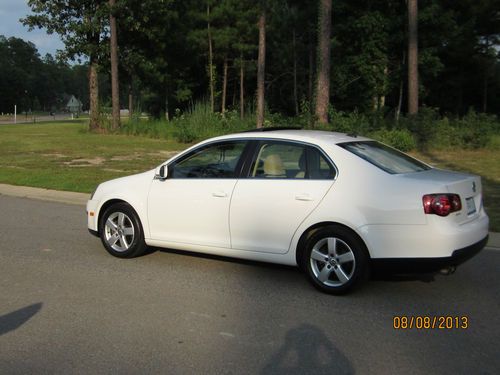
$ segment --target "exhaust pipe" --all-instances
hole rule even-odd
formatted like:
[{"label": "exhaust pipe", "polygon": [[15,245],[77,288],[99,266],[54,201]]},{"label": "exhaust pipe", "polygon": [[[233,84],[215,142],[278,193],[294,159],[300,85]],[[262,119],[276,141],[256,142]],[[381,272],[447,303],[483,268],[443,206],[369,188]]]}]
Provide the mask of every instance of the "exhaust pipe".
[{"label": "exhaust pipe", "polygon": [[456,266],[449,266],[444,268],[439,271],[440,274],[443,275],[447,276],[452,274],[455,273],[456,269]]}]

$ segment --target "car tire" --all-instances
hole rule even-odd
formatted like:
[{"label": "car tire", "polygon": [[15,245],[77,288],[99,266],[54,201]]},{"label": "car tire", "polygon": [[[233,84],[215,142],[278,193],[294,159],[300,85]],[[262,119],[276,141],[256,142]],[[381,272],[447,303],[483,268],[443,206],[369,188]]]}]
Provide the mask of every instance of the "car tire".
[{"label": "car tire", "polygon": [[115,257],[124,258],[130,258],[137,257],[143,254],[147,247],[144,240],[144,234],[140,220],[134,209],[128,204],[123,202],[114,204],[106,209],[102,217],[99,230],[101,241],[108,252]]},{"label": "car tire", "polygon": [[350,230],[342,226],[333,225],[318,229],[309,237],[306,243],[304,256],[302,258],[302,267],[305,271],[309,279],[316,288],[326,293],[339,295],[347,292],[359,284],[367,278],[369,265],[369,256],[366,247],[361,239]]}]

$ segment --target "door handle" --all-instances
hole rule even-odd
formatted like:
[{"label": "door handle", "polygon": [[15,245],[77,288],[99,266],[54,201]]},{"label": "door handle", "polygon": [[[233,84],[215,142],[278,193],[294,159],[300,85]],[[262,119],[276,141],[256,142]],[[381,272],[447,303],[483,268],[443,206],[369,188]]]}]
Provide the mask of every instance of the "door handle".
[{"label": "door handle", "polygon": [[300,194],[295,196],[295,199],[301,201],[312,201],[315,199],[308,194]]},{"label": "door handle", "polygon": [[222,191],[215,191],[217,192],[212,192],[212,196],[214,197],[218,197],[223,198],[227,197],[227,193],[226,193]]}]

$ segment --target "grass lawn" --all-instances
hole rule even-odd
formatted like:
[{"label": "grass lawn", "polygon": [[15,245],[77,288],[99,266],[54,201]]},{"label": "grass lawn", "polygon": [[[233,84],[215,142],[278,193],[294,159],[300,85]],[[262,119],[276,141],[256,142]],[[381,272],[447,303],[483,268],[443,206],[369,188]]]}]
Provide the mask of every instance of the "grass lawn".
[{"label": "grass lawn", "polygon": [[[138,136],[92,134],[87,132],[86,120],[66,122],[54,122],[34,124],[0,125],[0,183],[48,188],[52,189],[85,192],[91,192],[99,182],[139,172],[154,168],[177,152],[186,148],[186,144],[179,143],[173,138],[166,140],[155,139]],[[477,150],[455,150],[422,152],[413,152],[412,155],[437,167],[480,174],[483,178],[484,202],[491,221],[491,229],[500,232],[500,148]]]},{"label": "grass lawn", "polygon": [[0,183],[82,192],[90,192],[102,181],[154,168],[180,150],[184,149],[188,145],[178,143],[174,140],[164,140],[122,135],[88,134],[85,120],[67,122],[54,122],[34,124],[0,125]]}]

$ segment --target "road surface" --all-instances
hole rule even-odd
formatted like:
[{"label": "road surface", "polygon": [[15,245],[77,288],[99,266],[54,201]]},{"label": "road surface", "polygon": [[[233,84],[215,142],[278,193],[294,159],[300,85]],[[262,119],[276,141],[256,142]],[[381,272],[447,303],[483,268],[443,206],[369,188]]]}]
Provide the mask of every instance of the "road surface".
[{"label": "road surface", "polygon": [[[431,278],[373,280],[351,295],[336,298],[314,290],[297,269],[293,268],[203,256],[187,255],[172,251],[157,251],[137,259],[121,260],[107,255],[98,239],[87,233],[84,207],[0,195],[0,374],[55,373],[59,374],[80,373],[255,374],[334,374],[338,373],[457,374],[495,374],[499,372],[498,340],[500,336],[500,284],[498,276],[500,250],[487,249],[457,270],[454,275]],[[468,329],[418,329],[397,330],[393,328],[393,316],[447,316],[468,318]]]}]

